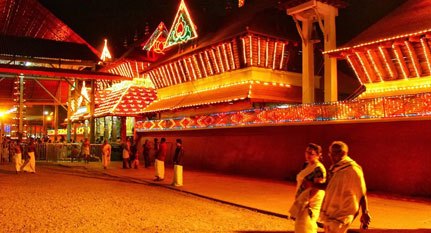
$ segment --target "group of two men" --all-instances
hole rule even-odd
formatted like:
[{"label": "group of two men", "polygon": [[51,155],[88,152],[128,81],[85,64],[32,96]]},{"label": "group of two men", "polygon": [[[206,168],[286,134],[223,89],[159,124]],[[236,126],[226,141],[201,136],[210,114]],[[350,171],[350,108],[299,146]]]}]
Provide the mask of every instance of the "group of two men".
[{"label": "group of two men", "polygon": [[[182,144],[182,139],[176,139],[176,148],[173,160],[174,168],[174,176],[172,185],[177,186],[183,186],[183,166],[184,150]],[[158,146],[156,153],[155,160],[155,181],[160,181],[164,180],[165,170],[164,163],[166,158],[167,152],[167,146],[165,138],[161,138],[161,142]]]}]

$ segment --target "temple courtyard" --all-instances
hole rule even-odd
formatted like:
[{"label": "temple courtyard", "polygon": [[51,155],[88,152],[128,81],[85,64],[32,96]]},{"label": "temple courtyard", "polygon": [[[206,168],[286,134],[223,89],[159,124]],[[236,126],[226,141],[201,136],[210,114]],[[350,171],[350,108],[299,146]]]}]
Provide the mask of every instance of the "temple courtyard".
[{"label": "temple courtyard", "polygon": [[[126,170],[120,168],[120,163],[114,162],[109,170],[102,170],[98,163],[45,163],[39,164],[36,174],[22,173],[16,174],[10,164],[0,164],[0,232],[293,232],[294,223],[286,218],[288,208],[294,196],[294,187],[292,183],[193,171],[185,171],[185,187],[173,187],[169,185],[172,171],[168,167],[165,181],[158,183],[152,181],[153,168],[130,169]],[[431,232],[431,203],[428,199],[407,198],[371,193],[369,197],[373,220],[369,232]],[[357,220],[350,232],[358,232]]]}]

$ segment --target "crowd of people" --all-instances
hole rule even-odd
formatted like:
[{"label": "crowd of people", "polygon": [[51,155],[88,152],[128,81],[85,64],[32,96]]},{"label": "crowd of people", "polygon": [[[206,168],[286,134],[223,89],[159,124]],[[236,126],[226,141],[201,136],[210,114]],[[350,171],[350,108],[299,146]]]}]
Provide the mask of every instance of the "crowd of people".
[{"label": "crowd of people", "polygon": [[290,218],[295,221],[295,232],[303,232],[312,233],[317,232],[318,225],[322,224],[326,233],[345,233],[361,210],[362,214],[360,220],[362,229],[367,229],[370,223],[371,219],[368,209],[365,180],[362,169],[354,160],[349,157],[347,144],[341,141],[334,141],[329,148],[329,155],[332,164],[327,173],[325,167],[321,162],[322,156],[322,147],[313,143],[308,144],[305,151],[305,163],[303,169],[297,174],[297,184],[295,200],[290,209]]},{"label": "crowd of people", "polygon": [[6,137],[2,139],[0,154],[1,162],[4,163],[8,162],[13,163],[15,170],[17,174],[22,171],[32,173],[36,173],[36,159],[35,155],[36,149],[35,139],[30,138],[24,143],[22,139],[12,140]]},{"label": "crowd of people", "polygon": [[[127,169],[131,168],[138,169],[140,165],[139,160],[140,155],[142,154],[145,169],[154,166],[155,172],[155,177],[154,181],[163,181],[165,177],[165,162],[168,152],[168,148],[166,138],[161,138],[159,143],[158,138],[154,138],[153,144],[147,138],[142,144],[138,141],[133,143],[130,138],[126,138],[122,143],[121,147],[122,149],[122,164],[123,169]],[[182,177],[183,171],[183,165],[184,151],[181,139],[176,139],[176,146],[175,153],[173,157],[174,171],[174,177],[172,185],[177,186],[183,186],[183,181]],[[106,143],[102,146],[103,156],[102,161],[107,161],[102,164],[106,170],[110,160],[111,148]]]}]

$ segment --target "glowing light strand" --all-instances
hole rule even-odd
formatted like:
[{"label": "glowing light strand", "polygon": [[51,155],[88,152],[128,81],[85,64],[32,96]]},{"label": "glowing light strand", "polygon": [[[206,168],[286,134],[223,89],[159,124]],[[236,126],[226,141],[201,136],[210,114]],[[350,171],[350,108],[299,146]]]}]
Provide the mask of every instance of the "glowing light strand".
[{"label": "glowing light strand", "polygon": [[404,55],[400,54],[401,52],[399,46],[398,46],[394,44],[393,43],[392,47],[394,50],[395,55],[399,65],[400,65],[403,75],[404,79],[407,79],[408,77],[407,71],[404,63],[403,56]]},{"label": "glowing light strand", "polygon": [[199,53],[199,57],[203,71],[204,71],[204,76],[206,77],[208,76],[207,71],[207,69],[202,57],[202,53]]},{"label": "glowing light strand", "polygon": [[350,57],[354,55],[347,55],[347,59],[350,65],[354,71],[355,74],[361,85],[363,85],[363,83],[359,75],[357,70],[352,61]]},{"label": "glowing light strand", "polygon": [[425,38],[421,38],[420,41],[421,39],[421,44],[424,52],[427,64],[428,69],[430,73],[428,74],[431,75],[431,54],[430,49],[427,44],[427,42]]},{"label": "glowing light strand", "polygon": [[229,43],[229,49],[232,65],[232,69],[236,69],[235,61],[234,56],[232,45],[232,43]]},{"label": "glowing light strand", "polygon": [[374,58],[372,54],[372,50],[368,49],[370,50],[367,50],[367,54],[370,61],[371,61],[375,71],[376,72],[378,76],[380,81],[383,82],[383,76],[379,69],[379,67],[378,67]]},{"label": "glowing light strand", "polygon": [[390,65],[387,57],[385,51],[384,53],[384,48],[382,46],[378,46],[380,47],[378,48],[380,53],[384,60],[386,68],[388,69],[389,74],[391,78],[395,78],[394,71],[393,71],[391,66]]},{"label": "glowing light strand", "polygon": [[420,77],[421,75],[420,65],[418,63],[416,55],[412,46],[410,42],[406,41],[404,43],[407,48],[410,58],[411,62],[412,60],[413,67],[415,71],[416,75],[416,77]]},{"label": "glowing light strand", "polygon": [[355,54],[357,55],[357,59],[358,58],[365,73],[368,81],[370,83],[372,83],[371,75],[369,73],[367,68],[366,67],[361,55],[357,52]]}]

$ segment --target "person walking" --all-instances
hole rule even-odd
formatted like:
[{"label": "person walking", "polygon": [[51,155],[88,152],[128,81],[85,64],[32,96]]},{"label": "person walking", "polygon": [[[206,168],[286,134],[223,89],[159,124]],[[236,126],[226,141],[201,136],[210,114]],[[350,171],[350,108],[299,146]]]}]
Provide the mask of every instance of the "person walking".
[{"label": "person walking", "polygon": [[36,167],[35,152],[36,148],[33,137],[32,139],[31,137],[27,146],[27,153],[29,157],[29,159],[25,161],[25,162],[20,169],[26,172],[36,173]]},{"label": "person walking", "polygon": [[176,148],[173,160],[174,168],[174,173],[172,186],[182,186],[183,184],[183,166],[184,150],[182,144],[182,140],[180,139],[176,139]]},{"label": "person walking", "polygon": [[330,145],[329,154],[333,165],[329,169],[328,181],[326,189],[326,194],[322,206],[320,216],[320,220],[324,225],[325,233],[342,233],[346,232],[353,221],[361,209],[362,213],[360,220],[361,222],[361,228],[367,229],[371,221],[370,215],[368,211],[368,206],[366,194],[366,186],[362,168],[353,160],[348,155],[348,148],[347,144],[341,141],[335,141]]},{"label": "person walking", "polygon": [[131,168],[129,167],[130,151],[131,150],[130,139],[128,138],[127,137],[125,142],[123,142],[122,147],[123,148],[122,152],[123,164],[123,168],[126,169]]},{"label": "person walking", "polygon": [[160,181],[164,180],[164,175],[165,171],[164,162],[166,158],[167,150],[166,138],[161,138],[161,142],[159,146],[155,160],[155,177],[154,181]]},{"label": "person walking", "polygon": [[316,188],[311,185],[312,183],[321,184],[326,181],[326,170],[324,166],[320,161],[322,157],[322,147],[313,143],[309,143],[305,150],[305,161],[304,167],[296,176],[297,184],[295,200],[290,210],[290,218],[295,220],[295,233],[313,233],[317,232],[317,222],[320,212],[321,205],[325,194],[324,190]]},{"label": "person walking", "polygon": [[144,144],[143,145],[143,153],[145,168],[147,168],[151,166],[150,157],[150,153],[151,147],[150,143],[148,139],[146,139]]},{"label": "person walking", "polygon": [[102,160],[103,168],[106,169],[107,169],[110,163],[111,158],[111,154],[112,148],[110,144],[109,144],[107,139],[105,139],[101,149],[102,151]]}]

